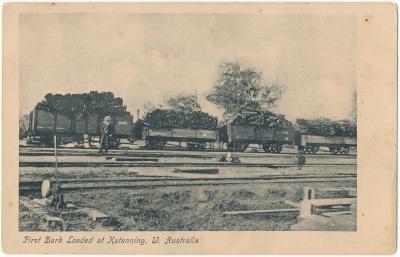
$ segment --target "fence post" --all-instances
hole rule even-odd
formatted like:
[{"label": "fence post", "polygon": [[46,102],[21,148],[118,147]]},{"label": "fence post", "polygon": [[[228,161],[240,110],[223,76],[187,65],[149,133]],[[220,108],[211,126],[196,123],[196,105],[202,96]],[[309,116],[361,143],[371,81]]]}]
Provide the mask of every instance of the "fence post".
[{"label": "fence post", "polygon": [[315,190],[311,188],[307,187],[306,187],[304,188],[303,189],[303,200],[300,204],[300,216],[298,216],[302,218],[307,217],[313,215],[312,204],[312,200],[315,199]]}]

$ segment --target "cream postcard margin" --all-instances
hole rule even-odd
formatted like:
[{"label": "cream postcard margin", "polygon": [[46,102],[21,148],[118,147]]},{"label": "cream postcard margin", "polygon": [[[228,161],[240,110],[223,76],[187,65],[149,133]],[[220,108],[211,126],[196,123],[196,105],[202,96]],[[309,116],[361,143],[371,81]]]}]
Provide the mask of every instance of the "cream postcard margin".
[{"label": "cream postcard margin", "polygon": [[[396,250],[396,236],[397,122],[397,6],[390,3],[312,3],[272,4],[216,3],[136,4],[132,3],[116,4],[101,3],[93,4],[30,3],[26,4],[12,3],[3,5],[3,121],[2,192],[2,250],[7,253],[61,253],[134,254],[390,254]],[[21,244],[25,235],[50,234],[45,232],[18,232],[18,195],[19,159],[18,150],[19,54],[19,14],[24,13],[211,13],[263,13],[272,15],[287,14],[317,14],[329,15],[342,14],[355,15],[357,19],[357,83],[358,129],[357,232],[351,232],[219,232],[51,232],[52,236],[83,235],[94,235],[98,237],[108,235],[140,235],[145,237],[175,235],[195,236],[199,238],[200,243],[195,245],[120,245],[48,244],[27,245]]]}]

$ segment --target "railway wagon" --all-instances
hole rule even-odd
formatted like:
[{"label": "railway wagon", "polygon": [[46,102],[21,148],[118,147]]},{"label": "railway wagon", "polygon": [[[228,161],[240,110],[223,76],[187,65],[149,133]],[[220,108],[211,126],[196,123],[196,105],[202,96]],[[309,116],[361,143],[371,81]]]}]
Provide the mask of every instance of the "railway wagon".
[{"label": "railway wagon", "polygon": [[[33,137],[39,137],[39,140],[46,145],[53,145],[53,135],[55,134],[59,136],[60,143],[62,138],[71,137],[77,141],[82,140],[84,134],[88,134],[91,137],[95,137],[100,135],[100,129],[105,115],[101,115],[93,113],[85,118],[79,117],[68,117],[59,113],[55,113],[38,108],[36,108],[30,113],[28,133],[28,138],[31,142]],[[133,117],[129,114],[123,115],[111,115],[115,130],[114,138],[115,142],[115,146],[118,146],[121,138],[130,139],[132,134]]]},{"label": "railway wagon", "polygon": [[[29,114],[28,139],[31,143],[33,137],[39,137],[40,142],[44,143],[46,145],[53,145],[53,134],[71,136],[74,134],[73,123],[71,119],[64,115],[50,112],[42,109],[36,108]],[[60,139],[59,137],[59,142],[61,142]]]},{"label": "railway wagon", "polygon": [[168,141],[177,142],[186,142],[188,150],[198,150],[202,151],[205,150],[206,144],[208,142],[212,143],[218,141],[218,130],[208,130],[186,129],[155,129],[144,126],[142,134],[143,139],[146,140],[146,148],[151,149],[162,149]]},{"label": "railway wagon", "polygon": [[290,126],[282,128],[265,128],[249,126],[244,126],[238,125],[228,124],[221,127],[219,131],[221,141],[227,144],[228,151],[244,152],[250,144],[258,144],[262,146],[264,151],[268,153],[272,152],[275,153],[280,153],[282,150],[282,144],[293,144],[294,140],[294,129]]},{"label": "railway wagon", "polygon": [[296,143],[298,146],[299,152],[304,153],[310,153],[314,154],[318,152],[319,148],[322,146],[328,147],[331,153],[335,155],[337,154],[348,155],[350,151],[350,148],[357,146],[357,138],[353,137],[326,136],[306,135],[302,135],[298,134],[296,137]]}]

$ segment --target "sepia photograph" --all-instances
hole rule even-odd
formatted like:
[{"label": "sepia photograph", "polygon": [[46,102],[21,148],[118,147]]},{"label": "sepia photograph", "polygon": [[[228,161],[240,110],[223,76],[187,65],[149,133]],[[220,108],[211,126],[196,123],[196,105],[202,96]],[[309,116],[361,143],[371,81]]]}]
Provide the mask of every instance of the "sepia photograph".
[{"label": "sepia photograph", "polygon": [[[91,253],[98,251],[121,253],[134,249],[143,253],[155,253],[165,248],[170,253],[302,253],[314,248],[326,253],[349,252],[353,241],[366,240],[367,226],[383,237],[365,249],[383,249],[390,252],[395,222],[395,160],[391,159],[397,148],[395,141],[396,72],[395,21],[394,6],[389,4],[308,5],[300,4],[76,4],[45,3],[5,5],[5,77],[3,84],[5,116],[12,119],[4,129],[3,160],[10,160],[3,164],[3,208],[3,222],[12,221],[8,226],[17,237],[7,239],[11,248],[28,252],[29,247],[48,252]],[[373,33],[375,42],[366,40]]]},{"label": "sepia photograph", "polygon": [[27,14],[20,15],[20,149],[19,153],[20,231],[60,230],[73,231],[110,230],[134,231],[161,230],[218,230],[325,230],[356,231],[357,181],[357,101],[355,16],[282,15],[278,16],[229,14],[106,14]]}]

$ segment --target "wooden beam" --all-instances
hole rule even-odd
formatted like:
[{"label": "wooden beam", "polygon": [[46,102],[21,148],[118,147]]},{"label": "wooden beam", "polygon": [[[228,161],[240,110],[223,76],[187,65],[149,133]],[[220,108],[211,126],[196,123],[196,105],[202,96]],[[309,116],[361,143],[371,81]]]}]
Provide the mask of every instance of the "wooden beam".
[{"label": "wooden beam", "polygon": [[318,199],[308,200],[310,201],[312,206],[316,207],[325,206],[344,205],[350,205],[356,202],[356,198],[335,198],[333,199]]},{"label": "wooden beam", "polygon": [[180,173],[184,173],[201,174],[216,174],[220,171],[217,169],[210,168],[208,169],[175,169],[175,171],[173,172]]},{"label": "wooden beam", "polygon": [[143,161],[158,162],[158,158],[154,158],[138,157],[113,157],[114,161]]},{"label": "wooden beam", "polygon": [[264,210],[256,210],[238,211],[231,211],[223,212],[222,215],[225,216],[247,215],[267,215],[271,214],[288,213],[299,213],[299,209],[291,208],[293,209],[282,209]]},{"label": "wooden beam", "polygon": [[97,223],[97,222],[101,222],[106,221],[110,218],[109,217],[108,215],[98,211],[94,209],[82,209],[78,211],[80,211],[88,215],[91,219]]}]

